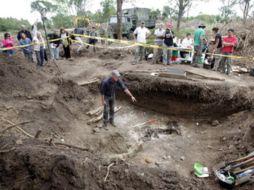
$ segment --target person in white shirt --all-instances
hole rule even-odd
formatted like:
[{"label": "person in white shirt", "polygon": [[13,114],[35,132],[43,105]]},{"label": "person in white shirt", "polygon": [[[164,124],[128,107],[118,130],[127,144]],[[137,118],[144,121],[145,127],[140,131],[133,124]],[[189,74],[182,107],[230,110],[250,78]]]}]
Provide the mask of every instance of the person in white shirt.
[{"label": "person in white shirt", "polygon": [[[150,31],[145,27],[145,23],[143,22],[142,22],[140,27],[137,27],[134,32],[134,39],[135,39],[137,43],[144,43],[145,45],[147,37],[150,35]],[[142,60],[144,57],[144,49],[146,49],[142,46],[137,46],[135,57],[135,62],[132,64],[135,64]]]},{"label": "person in white shirt", "polygon": [[[194,44],[193,39],[190,33],[187,33],[185,38],[183,40],[181,44],[181,47],[184,48],[188,49],[192,49]],[[180,54],[181,57],[184,58],[185,58],[188,53],[188,52],[181,51]]]},{"label": "person in white shirt", "polygon": [[[163,28],[163,24],[160,24],[158,29],[156,29],[154,34],[155,36],[155,45],[162,47],[163,46],[163,42],[165,34],[165,29]],[[163,50],[158,48],[154,48],[153,64],[155,64],[159,62],[161,62],[162,54],[163,54]]]},{"label": "person in white shirt", "polygon": [[44,49],[46,45],[41,33],[38,30],[34,35],[33,42],[35,43],[34,47],[35,55],[36,53],[37,65],[39,66],[43,66],[44,62]]}]

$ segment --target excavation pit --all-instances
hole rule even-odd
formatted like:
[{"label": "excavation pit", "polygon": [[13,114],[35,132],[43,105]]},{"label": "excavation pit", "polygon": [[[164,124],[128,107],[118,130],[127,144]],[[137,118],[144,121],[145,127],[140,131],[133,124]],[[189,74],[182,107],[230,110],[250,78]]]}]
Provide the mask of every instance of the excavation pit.
[{"label": "excavation pit", "polygon": [[[124,72],[123,79],[136,98],[138,103],[133,103],[122,93],[117,93],[116,107],[122,107],[115,115],[116,128],[110,127],[108,131],[96,128],[101,122],[87,124],[92,117],[86,113],[96,109],[100,106],[100,97],[97,83],[80,86],[76,81],[82,73],[88,74],[88,70],[82,70],[80,65],[74,63],[69,71],[69,62],[60,66],[70,72],[63,76],[67,78],[53,77],[48,73],[49,67],[42,71],[29,68],[25,65],[19,65],[19,75],[16,75],[16,65],[4,66],[6,76],[0,76],[3,84],[1,88],[2,92],[0,112],[3,119],[3,127],[8,127],[6,119],[17,123],[24,121],[32,121],[30,123],[20,126],[34,136],[40,129],[41,133],[38,139],[30,138],[13,129],[5,133],[0,138],[0,185],[1,189],[66,189],[70,190],[97,189],[147,190],[170,189],[220,189],[213,177],[203,180],[198,179],[192,174],[193,164],[199,162],[210,168],[220,161],[226,159],[235,159],[249,151],[243,142],[246,130],[253,121],[253,87],[240,82],[224,81],[174,79],[149,75],[151,71],[141,72]],[[99,63],[88,60],[96,65],[88,64],[87,69],[100,69],[104,71],[103,77],[111,72],[99,67]],[[17,80],[26,83],[25,87],[10,85]],[[110,69],[118,64],[112,62]],[[86,81],[95,77],[89,75]],[[6,95],[11,89],[12,95]],[[32,75],[23,74],[23,71]],[[41,80],[36,80],[39,76]]]}]

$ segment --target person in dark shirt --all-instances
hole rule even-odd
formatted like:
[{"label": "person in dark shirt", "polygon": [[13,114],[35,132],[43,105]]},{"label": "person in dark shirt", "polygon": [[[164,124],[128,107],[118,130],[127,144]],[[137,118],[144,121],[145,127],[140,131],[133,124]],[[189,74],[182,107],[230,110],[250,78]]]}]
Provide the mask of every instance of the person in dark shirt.
[{"label": "person in dark shirt", "polygon": [[130,97],[133,102],[136,102],[136,99],[128,89],[120,78],[120,74],[118,70],[113,70],[111,76],[105,79],[101,82],[100,93],[101,91],[102,101],[102,105],[104,106],[103,119],[103,123],[102,127],[103,127],[106,129],[108,123],[115,127],[117,126],[114,123],[114,110],[115,92],[118,90],[122,90]]},{"label": "person in dark shirt", "polygon": [[[96,47],[95,46],[98,40],[92,37],[98,37],[97,36],[96,28],[97,27],[93,26],[91,31],[89,32],[89,36],[91,36],[91,38],[88,39],[88,43],[89,44],[93,46],[93,51],[96,52]],[[87,49],[91,46],[88,45],[87,47]]]},{"label": "person in dark shirt", "polygon": [[29,38],[32,42],[33,39],[32,38],[31,32],[25,29],[25,26],[22,26],[21,30],[19,31],[17,37],[18,41],[20,41],[22,37],[22,33],[24,33],[28,39]]},{"label": "person in dark shirt", "polygon": [[56,30],[53,31],[55,32],[48,34],[49,41],[50,43],[50,48],[51,56],[52,60],[58,60],[59,58],[59,47],[61,43],[60,36],[58,35]]},{"label": "person in dark shirt", "polygon": [[[214,44],[212,49],[212,53],[215,54],[219,54],[221,53],[222,43],[222,37],[220,33],[219,34],[219,29],[218,27],[214,27],[212,30],[215,36]],[[217,71],[219,64],[220,58],[217,56],[213,56],[214,61],[214,65],[212,67],[214,71]]]},{"label": "person in dark shirt", "polygon": [[[173,40],[175,36],[174,37],[174,32],[172,31],[170,27],[168,27],[165,32],[164,41],[164,47],[166,48],[170,48],[174,46],[174,44]],[[165,64],[166,65],[171,63],[171,58],[172,50],[170,50],[164,49],[163,52],[163,64]]]}]

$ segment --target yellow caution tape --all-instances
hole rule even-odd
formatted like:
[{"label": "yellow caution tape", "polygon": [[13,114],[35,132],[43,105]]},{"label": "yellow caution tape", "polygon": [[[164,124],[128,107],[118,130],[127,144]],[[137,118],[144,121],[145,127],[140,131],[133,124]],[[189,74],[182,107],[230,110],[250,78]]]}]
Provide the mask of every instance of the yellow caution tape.
[{"label": "yellow caution tape", "polygon": [[[193,52],[193,49],[172,47],[164,47],[156,45],[147,44],[143,43],[139,43],[126,40],[120,40],[116,39],[108,38],[93,36],[77,34],[70,34],[73,36],[88,38],[107,41],[116,43],[129,45],[130,46],[120,47],[108,47],[106,48],[112,49],[116,49],[127,48],[136,46],[140,46],[148,48],[168,50],[172,50],[186,52]],[[207,53],[205,54],[210,55],[218,57],[223,57],[235,59],[242,59],[254,61],[254,57],[248,57],[232,55],[218,54]],[[32,44],[25,45],[21,45],[8,48],[0,48],[0,51],[22,48],[30,46],[44,44],[42,43],[30,43]],[[62,38],[57,38],[59,39],[49,40],[49,42],[59,41],[57,40],[62,40]],[[86,45],[93,46],[93,45],[86,43],[82,42]],[[80,41],[73,40],[72,41],[78,42]],[[99,47],[101,46],[97,46],[95,47]],[[71,37],[66,37],[69,38]]]}]

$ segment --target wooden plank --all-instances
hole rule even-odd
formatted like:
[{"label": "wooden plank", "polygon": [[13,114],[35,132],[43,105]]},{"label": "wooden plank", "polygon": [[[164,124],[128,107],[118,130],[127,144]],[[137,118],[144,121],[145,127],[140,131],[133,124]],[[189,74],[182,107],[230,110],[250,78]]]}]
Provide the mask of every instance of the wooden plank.
[{"label": "wooden plank", "polygon": [[190,75],[194,75],[195,77],[195,75],[204,79],[212,80],[221,81],[225,81],[225,79],[223,78],[219,78],[215,77],[207,76],[200,74],[189,71],[186,71],[187,76]]},{"label": "wooden plank", "polygon": [[76,83],[80,86],[83,86],[95,83],[99,82],[99,79],[92,79],[94,80],[86,81],[80,81]]}]

